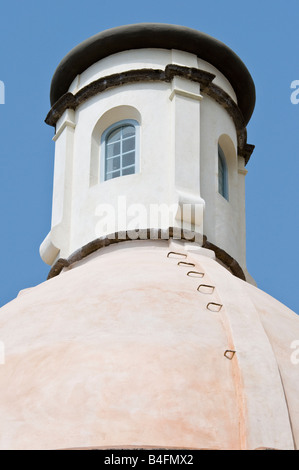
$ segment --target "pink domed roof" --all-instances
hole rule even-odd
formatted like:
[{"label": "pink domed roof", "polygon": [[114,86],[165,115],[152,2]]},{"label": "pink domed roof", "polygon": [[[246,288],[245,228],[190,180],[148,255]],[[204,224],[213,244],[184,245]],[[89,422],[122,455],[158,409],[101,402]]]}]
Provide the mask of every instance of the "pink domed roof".
[{"label": "pink domed roof", "polygon": [[261,448],[292,449],[299,444],[298,366],[291,363],[292,342],[299,339],[299,318],[286,307],[260,290],[237,278],[208,255],[212,252],[179,242],[160,241],[126,242],[101,249],[49,281],[24,292],[0,310],[0,339],[5,345],[5,364],[0,366],[0,449],[39,449],[141,447],[205,449],[254,449]]}]

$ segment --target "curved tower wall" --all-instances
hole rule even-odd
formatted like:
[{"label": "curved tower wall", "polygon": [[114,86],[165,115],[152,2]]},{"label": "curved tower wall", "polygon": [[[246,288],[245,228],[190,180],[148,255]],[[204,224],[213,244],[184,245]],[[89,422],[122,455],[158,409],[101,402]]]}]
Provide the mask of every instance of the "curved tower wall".
[{"label": "curved tower wall", "polygon": [[[146,48],[119,52],[94,63],[74,79],[67,93],[80,97],[80,104],[74,109],[66,106],[55,121],[55,165],[52,222],[51,231],[41,246],[41,255],[44,261],[51,265],[59,258],[67,258],[73,252],[95,239],[113,232],[137,228],[155,228],[179,227],[197,231],[200,243],[204,234],[208,241],[222,249],[238,262],[246,275],[245,232],[245,171],[246,155],[240,156],[240,140],[232,109],[238,109],[236,94],[230,83],[220,71],[194,54],[178,50],[154,49]],[[138,169],[136,173],[105,181],[103,177],[103,154],[102,135],[111,124],[128,119],[139,123],[137,151]],[[223,197],[218,190],[218,143],[223,149],[227,163],[228,197]],[[216,86],[224,96],[221,100],[206,91],[207,80]],[[204,77],[198,78],[199,71]],[[165,207],[169,209],[166,216]]]}]

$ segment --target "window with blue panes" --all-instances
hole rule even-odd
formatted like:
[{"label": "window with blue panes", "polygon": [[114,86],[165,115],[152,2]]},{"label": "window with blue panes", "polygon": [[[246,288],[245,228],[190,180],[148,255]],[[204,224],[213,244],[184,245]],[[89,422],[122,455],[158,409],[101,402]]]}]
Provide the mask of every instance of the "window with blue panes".
[{"label": "window with blue panes", "polygon": [[104,132],[102,145],[103,145],[105,154],[104,163],[104,181],[123,176],[133,174],[137,172],[137,164],[138,166],[137,157],[137,140],[138,122],[131,120],[119,122],[110,127]]}]

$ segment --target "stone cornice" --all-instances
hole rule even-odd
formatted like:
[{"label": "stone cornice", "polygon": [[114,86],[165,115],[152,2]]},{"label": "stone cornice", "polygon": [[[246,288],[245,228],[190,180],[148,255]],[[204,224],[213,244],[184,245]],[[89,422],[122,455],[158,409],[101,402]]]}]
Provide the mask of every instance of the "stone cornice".
[{"label": "stone cornice", "polygon": [[246,165],[247,164],[255,146],[247,144],[247,137],[246,124],[244,118],[240,109],[233,99],[220,87],[212,83],[215,75],[197,68],[186,67],[173,64],[168,64],[164,70],[158,69],[139,69],[118,73],[98,79],[84,87],[75,94],[68,92],[59,98],[57,102],[52,107],[47,116],[45,121],[48,125],[55,126],[58,120],[67,109],[76,110],[77,107],[92,97],[107,90],[128,84],[142,82],[163,82],[170,83],[174,77],[181,77],[200,84],[201,92],[207,95],[213,99],[219,104],[224,107],[234,122],[237,131],[238,147],[238,155],[244,157]]},{"label": "stone cornice", "polygon": [[[60,274],[62,270],[85,258],[91,254],[102,248],[110,246],[114,244],[126,241],[132,241],[132,238],[129,232],[121,232],[114,234],[114,237],[108,235],[108,236],[99,238],[92,241],[77,250],[66,259],[60,258],[55,262],[50,271],[48,276],[48,280]],[[230,270],[232,274],[241,279],[246,281],[245,275],[241,267],[235,259],[222,249],[215,245],[207,241],[207,237],[203,235],[203,240],[202,247],[214,251],[217,259],[222,263]],[[181,230],[178,238],[178,229],[169,228],[168,230],[157,230],[155,238],[151,238],[151,231],[149,228],[146,232],[147,237],[141,239],[158,240],[178,239],[187,241],[192,243],[192,238],[196,240],[197,234],[193,232],[185,230]]]}]

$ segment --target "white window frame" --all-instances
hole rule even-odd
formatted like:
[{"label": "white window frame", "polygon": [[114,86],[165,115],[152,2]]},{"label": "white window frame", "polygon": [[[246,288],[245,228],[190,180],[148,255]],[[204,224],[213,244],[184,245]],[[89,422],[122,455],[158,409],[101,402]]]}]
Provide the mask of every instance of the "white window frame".
[{"label": "white window frame", "polygon": [[[127,119],[116,122],[108,127],[103,133],[101,137],[100,156],[100,182],[112,181],[118,178],[133,176],[138,173],[139,173],[140,169],[140,124],[135,120],[130,119]],[[118,128],[126,125],[133,125],[135,129],[135,172],[129,175],[121,175],[115,178],[110,179],[106,181],[106,141],[109,134]]]}]

